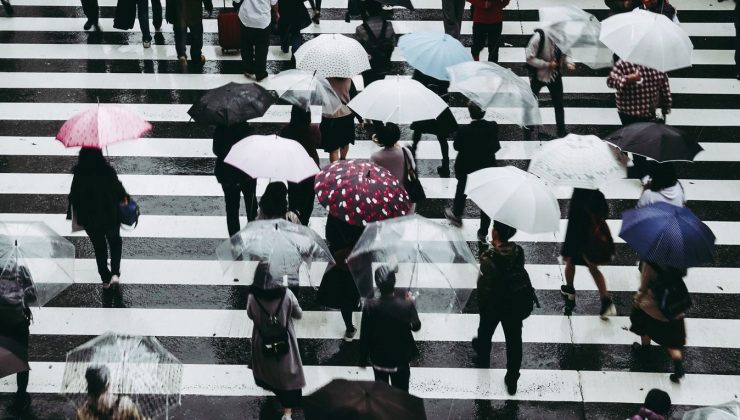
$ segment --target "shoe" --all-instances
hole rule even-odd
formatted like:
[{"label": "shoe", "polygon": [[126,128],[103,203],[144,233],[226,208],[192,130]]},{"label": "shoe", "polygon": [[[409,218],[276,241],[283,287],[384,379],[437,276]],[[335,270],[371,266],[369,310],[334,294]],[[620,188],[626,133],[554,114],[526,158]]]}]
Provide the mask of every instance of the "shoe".
[{"label": "shoe", "polygon": [[147,49],[150,48],[151,48],[151,41],[144,41],[143,44],[143,48]]},{"label": "shoe", "polygon": [[110,282],[110,285],[114,286],[118,286],[120,283],[120,276],[118,275],[112,275]]},{"label": "shoe", "polygon": [[31,404],[31,400],[30,395],[26,392],[16,392],[13,401],[9,407],[9,411],[16,414],[21,414],[26,413],[29,411]]},{"label": "shoe", "polygon": [[346,330],[344,336],[344,341],[349,342],[350,342],[354,339],[355,333],[356,335],[357,330],[353,325],[352,327]]},{"label": "shoe", "polygon": [[281,420],[292,420],[292,418],[291,414],[286,414],[288,413],[282,415]]},{"label": "shoe", "polygon": [[312,18],[311,19],[313,23],[318,25],[320,22],[320,12],[315,12]]},{"label": "shoe", "polygon": [[475,61],[479,61],[479,55],[473,55],[474,62]]},{"label": "shoe", "polygon": [[111,284],[109,283],[111,282],[103,282],[102,284],[102,288],[105,290],[109,289]]},{"label": "shoe", "polygon": [[94,31],[97,32],[101,32],[102,30],[98,23],[94,23],[96,24],[93,24]]},{"label": "shoe", "polygon": [[606,297],[601,299],[601,303],[600,316],[602,320],[607,320],[609,316],[614,316],[617,314],[615,305],[610,297]]},{"label": "shoe", "polygon": [[256,74],[255,73],[255,78],[258,82],[263,80],[267,78],[268,77],[268,73],[264,72],[266,73]]},{"label": "shoe", "polygon": [[179,56],[178,58],[178,62],[180,67],[182,71],[187,71],[188,62],[187,61],[187,57],[185,56]]},{"label": "shoe", "polygon": [[254,79],[255,77],[256,76],[252,73],[245,72],[243,73],[246,78]]},{"label": "shoe", "polygon": [[391,5],[385,4],[383,5],[382,6],[382,10],[389,11],[393,10],[393,6]]},{"label": "shoe", "polygon": [[490,349],[487,355],[485,354],[481,354],[480,345],[478,338],[474,337],[471,341],[473,350],[474,350],[475,354],[473,357],[473,362],[476,367],[481,368],[490,368]]},{"label": "shoe", "polygon": [[576,293],[575,289],[571,286],[563,285],[561,288],[561,295],[565,302],[564,315],[568,316],[572,315],[572,311],[576,304]]},{"label": "shoe", "polygon": [[1,1],[4,9],[7,15],[10,16],[14,15],[14,10],[12,6],[8,0],[3,0]]},{"label": "shoe", "polygon": [[282,52],[284,53],[288,53],[290,48],[290,46],[286,45],[281,45],[280,47]]},{"label": "shoe", "polygon": [[83,29],[86,30],[86,31],[91,29],[93,25],[93,23],[89,20],[83,25]]},{"label": "shoe", "polygon": [[685,372],[683,366],[682,360],[674,360],[674,373],[669,376],[669,378],[672,382],[676,383],[680,383],[680,379],[684,377],[685,376]]},{"label": "shoe", "polygon": [[559,131],[557,134],[558,138],[562,138],[567,136],[570,133],[567,131]]},{"label": "shoe", "polygon": [[191,60],[193,67],[197,68],[201,68],[205,65],[206,60],[205,56],[201,54],[198,58],[194,57]]},{"label": "shoe", "polygon": [[477,238],[479,243],[483,244],[487,244],[488,243],[487,238],[487,233],[478,231],[477,234]]},{"label": "shoe", "polygon": [[508,394],[512,396],[516,394],[517,388],[517,384],[519,375],[518,374],[515,378],[513,375],[511,376],[507,374],[504,379]]},{"label": "shoe", "polygon": [[462,225],[462,219],[453,213],[452,209],[446,208],[444,214],[446,219],[453,225],[457,227],[461,227]]},{"label": "shoe", "polygon": [[444,178],[448,178],[450,175],[450,171],[448,166],[443,165],[438,167],[437,168],[437,172],[440,177]]}]

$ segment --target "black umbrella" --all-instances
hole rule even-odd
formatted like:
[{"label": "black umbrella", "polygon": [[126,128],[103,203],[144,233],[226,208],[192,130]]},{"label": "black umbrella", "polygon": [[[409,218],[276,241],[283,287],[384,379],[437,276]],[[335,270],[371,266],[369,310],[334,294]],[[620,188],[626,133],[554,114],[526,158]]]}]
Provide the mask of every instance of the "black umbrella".
[{"label": "black umbrella", "polygon": [[675,161],[693,161],[694,157],[703,149],[695,140],[689,139],[684,132],[669,125],[649,122],[651,123],[634,123],[620,129],[611,134],[604,140],[616,146],[624,151],[650,158],[660,162]]},{"label": "black umbrella", "polygon": [[303,407],[306,420],[398,420],[403,419],[426,420],[423,400],[391,386],[383,382],[363,381],[353,381],[342,379],[336,379],[303,399]]},{"label": "black umbrella", "polygon": [[261,117],[276,100],[275,96],[258,84],[254,83],[241,84],[230,82],[230,83],[208,91],[188,110],[188,114],[198,123],[225,126],[230,126],[254,118]]}]

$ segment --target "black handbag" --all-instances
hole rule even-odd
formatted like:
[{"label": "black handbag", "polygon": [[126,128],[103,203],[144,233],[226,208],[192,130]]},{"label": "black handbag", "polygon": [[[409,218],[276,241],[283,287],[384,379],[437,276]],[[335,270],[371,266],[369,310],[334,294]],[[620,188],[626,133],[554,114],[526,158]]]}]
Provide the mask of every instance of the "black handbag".
[{"label": "black handbag", "polygon": [[412,203],[418,203],[426,199],[426,194],[415,170],[411,162],[410,153],[405,147],[402,147],[402,151],[404,155],[404,166],[406,175],[403,183]]},{"label": "black handbag", "polygon": [[670,274],[666,274],[659,272],[657,279],[651,288],[656,303],[659,309],[664,316],[669,319],[673,319],[677,316],[683,313],[692,306],[692,301],[688,290],[682,278]]}]

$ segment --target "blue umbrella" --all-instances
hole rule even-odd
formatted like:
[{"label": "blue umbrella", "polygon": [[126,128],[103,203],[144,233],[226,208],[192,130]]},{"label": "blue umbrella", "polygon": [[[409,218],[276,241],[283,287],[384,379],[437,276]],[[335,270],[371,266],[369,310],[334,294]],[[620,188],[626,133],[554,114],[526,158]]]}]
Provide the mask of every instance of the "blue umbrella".
[{"label": "blue umbrella", "polygon": [[446,68],[467,61],[474,61],[470,51],[466,48],[456,39],[447,34],[436,32],[419,32],[405,35],[399,38],[398,47],[402,55],[411,66],[425,74],[440,80],[450,80],[449,75]]},{"label": "blue umbrella", "polygon": [[698,219],[694,213],[687,208],[674,206],[663,202],[648,206],[625,211],[622,215],[622,224],[619,236],[623,239],[644,259],[665,266],[677,268],[686,268],[700,265],[712,261],[714,248],[715,237],[710,228]]}]

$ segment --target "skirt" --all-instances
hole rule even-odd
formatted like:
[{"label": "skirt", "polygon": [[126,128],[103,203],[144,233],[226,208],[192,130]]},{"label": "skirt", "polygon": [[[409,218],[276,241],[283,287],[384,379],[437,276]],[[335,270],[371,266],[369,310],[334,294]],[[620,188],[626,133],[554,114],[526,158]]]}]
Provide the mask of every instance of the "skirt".
[{"label": "skirt", "polygon": [[346,116],[335,118],[322,118],[320,125],[322,147],[324,151],[328,153],[350,144],[354,144],[355,140],[355,134],[354,115],[350,114]]},{"label": "skirt", "polygon": [[286,408],[298,408],[301,406],[302,394],[302,389],[290,390],[282,390],[276,389],[270,386],[266,383],[260,380],[255,379],[255,384],[268,391],[273,392],[276,396],[281,405]]},{"label": "skirt", "polygon": [[684,348],[686,341],[685,323],[683,318],[671,320],[667,322],[661,321],[652,317],[639,308],[633,308],[630,318],[631,324],[630,330],[636,334],[642,336],[648,336],[659,345],[669,348],[677,349]]}]

